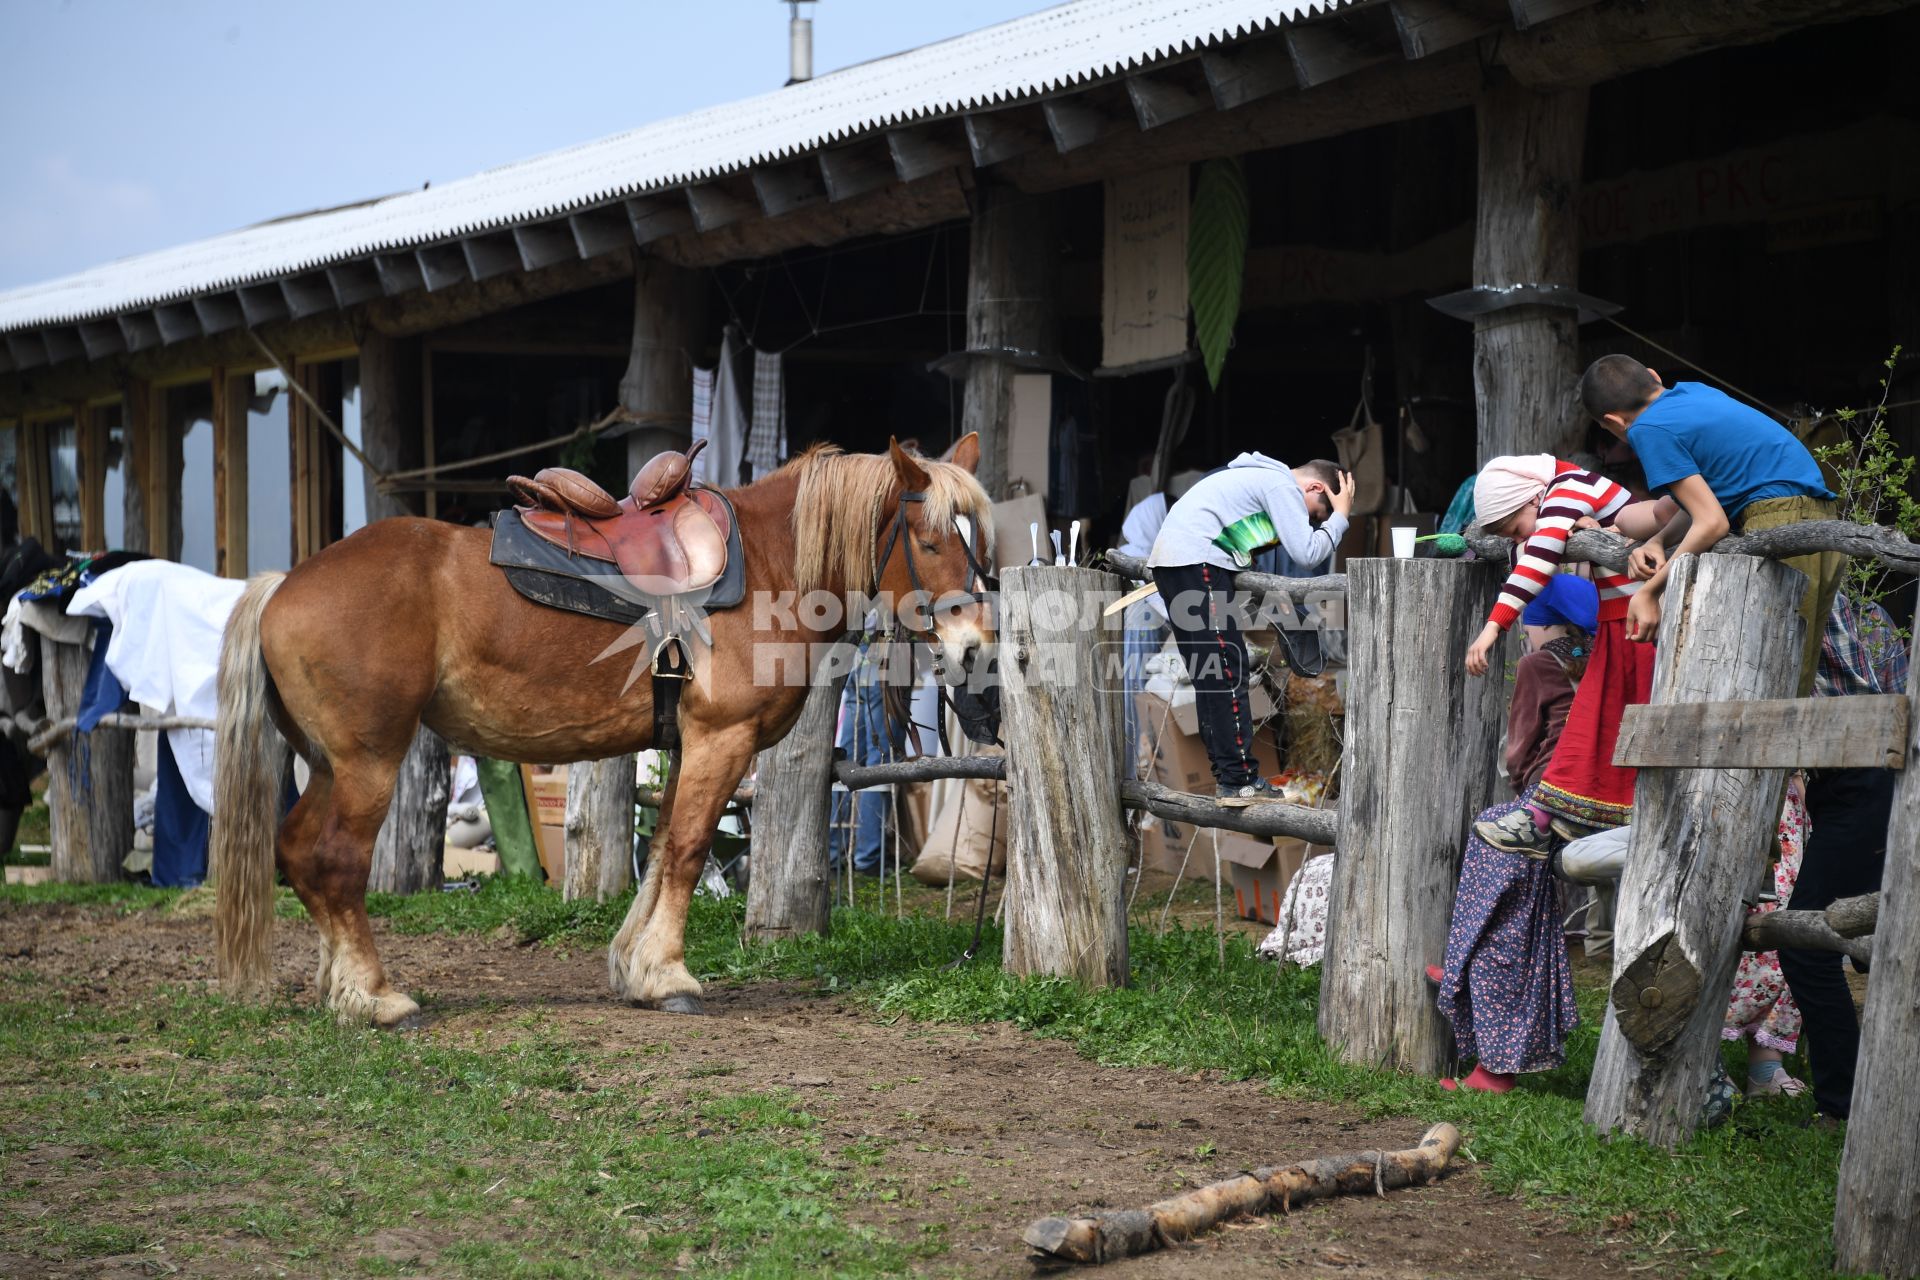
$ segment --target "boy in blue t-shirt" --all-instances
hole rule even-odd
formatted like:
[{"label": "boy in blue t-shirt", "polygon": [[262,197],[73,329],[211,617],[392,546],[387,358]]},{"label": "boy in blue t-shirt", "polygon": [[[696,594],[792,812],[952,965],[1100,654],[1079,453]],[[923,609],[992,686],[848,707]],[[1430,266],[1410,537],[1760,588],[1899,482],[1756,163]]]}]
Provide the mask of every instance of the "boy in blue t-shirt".
[{"label": "boy in blue t-shirt", "polygon": [[[1704,552],[1730,532],[1748,533],[1798,522],[1837,518],[1833,498],[1812,455],[1798,439],[1771,418],[1702,383],[1681,382],[1666,388],[1656,373],[1628,355],[1607,355],[1594,362],[1582,377],[1581,398],[1586,411],[1611,433],[1628,441],[1641,461],[1650,490],[1673,496],[1683,510],[1658,536],[1630,553],[1630,573],[1647,584],[1635,595],[1627,621],[1628,638],[1652,642],[1660,619],[1659,596],[1668,575],[1668,554]],[[1843,553],[1823,552],[1783,560],[1806,575],[1810,584],[1799,611],[1806,625],[1798,696],[1810,694],[1824,625],[1847,561]]]}]

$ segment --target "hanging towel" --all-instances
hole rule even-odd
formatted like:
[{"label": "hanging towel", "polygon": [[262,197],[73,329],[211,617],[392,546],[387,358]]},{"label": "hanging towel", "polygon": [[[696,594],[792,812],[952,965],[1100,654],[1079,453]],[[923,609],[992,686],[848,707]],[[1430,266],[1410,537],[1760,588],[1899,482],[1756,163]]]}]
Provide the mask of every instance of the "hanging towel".
[{"label": "hanging towel", "polygon": [[106,660],[111,640],[112,626],[104,621],[95,622],[94,644],[76,718],[77,732],[91,733],[105,716],[121,710],[128,702],[126,689],[110,670]]},{"label": "hanging towel", "polygon": [[158,742],[158,764],[151,874],[154,885],[161,887],[193,887],[205,880],[208,864],[209,814],[197,804],[176,761],[169,735],[161,735]]},{"label": "hanging towel", "polygon": [[742,382],[742,372],[750,352],[733,327],[729,325],[723,334],[719,363],[714,372],[714,388],[708,447],[695,462],[695,477],[716,488],[730,488],[740,484],[740,470],[745,452],[751,406]]},{"label": "hanging towel", "polygon": [[[692,369],[692,388],[691,441],[707,440],[710,435],[715,375],[713,370],[696,367]],[[693,477],[698,480],[705,477],[705,460],[704,455],[693,460]]]},{"label": "hanging towel", "polygon": [[785,393],[782,358],[779,354],[756,351],[754,355],[754,375],[752,399],[752,421],[746,449],[752,480],[759,480],[778,468],[787,453],[785,422]]}]

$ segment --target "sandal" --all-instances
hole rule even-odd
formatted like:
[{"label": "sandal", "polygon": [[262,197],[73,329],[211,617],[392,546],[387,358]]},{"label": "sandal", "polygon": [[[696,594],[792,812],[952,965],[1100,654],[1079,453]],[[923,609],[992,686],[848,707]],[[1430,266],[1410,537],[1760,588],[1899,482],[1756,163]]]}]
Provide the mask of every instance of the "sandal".
[{"label": "sandal", "polygon": [[1744,1095],[1749,1099],[1769,1096],[1800,1097],[1808,1091],[1806,1083],[1790,1075],[1781,1063],[1773,1062],[1774,1070],[1761,1079],[1749,1075]]}]

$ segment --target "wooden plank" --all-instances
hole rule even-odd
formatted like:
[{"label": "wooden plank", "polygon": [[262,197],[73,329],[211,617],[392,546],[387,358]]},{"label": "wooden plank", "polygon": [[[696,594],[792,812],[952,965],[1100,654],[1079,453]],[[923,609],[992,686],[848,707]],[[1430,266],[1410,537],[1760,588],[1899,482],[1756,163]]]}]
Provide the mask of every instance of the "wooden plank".
[{"label": "wooden plank", "polygon": [[278,282],[290,316],[297,319],[336,309],[338,304],[331,284],[324,270],[284,279]]},{"label": "wooden plank", "polygon": [[777,217],[799,208],[826,200],[827,194],[819,165],[810,161],[798,161],[790,164],[755,168],[751,174],[751,181],[763,213],[769,217]]},{"label": "wooden plank", "polygon": [[56,325],[41,331],[41,336],[50,364],[57,364],[82,357],[86,351],[76,326]]},{"label": "wooden plank", "polygon": [[158,557],[172,558],[175,554],[177,526],[180,446],[170,416],[168,391],[164,388],[152,387],[149,394],[150,409],[147,419],[146,465],[141,478],[147,523],[148,551]]},{"label": "wooden plank", "polygon": [[31,369],[47,363],[46,345],[38,332],[19,332],[5,334],[5,342],[14,367],[21,370]]},{"label": "wooden plank", "polygon": [[584,211],[569,216],[568,223],[579,257],[585,259],[627,249],[633,245],[633,236],[623,208]]},{"label": "wooden plank", "polygon": [[466,257],[458,243],[423,247],[413,254],[421,272],[426,290],[430,293],[453,286],[469,283],[471,279]]},{"label": "wooden plank", "polygon": [[151,435],[151,421],[156,409],[156,393],[142,380],[129,380],[123,391],[124,488],[122,548],[145,552],[149,546],[144,480],[150,469],[148,458]]},{"label": "wooden plank", "polygon": [[941,170],[970,166],[973,158],[963,129],[944,122],[938,126],[927,126],[889,131],[886,138],[896,175],[902,182],[910,182]]},{"label": "wooden plank", "polygon": [[248,402],[252,379],[247,375],[228,377],[223,369],[216,369],[213,376],[214,530],[216,576],[245,579],[248,572],[249,511],[248,428]]},{"label": "wooden plank", "polygon": [[160,305],[154,308],[153,314],[163,343],[171,344],[199,337],[202,332],[199,320],[191,305],[186,303]]},{"label": "wooden plank", "polygon": [[[1920,1233],[1913,1231],[1915,1197],[1920,1194],[1920,1172],[1913,1157],[1912,1135],[1920,1130],[1920,978],[1920,862],[1914,851],[1920,848],[1920,717],[1911,717],[1904,753],[1908,765],[1895,784],[1881,894],[1889,908],[1876,920],[1872,978],[1868,985],[1852,1099],[1852,1118],[1838,1174],[1833,1236],[1837,1270],[1850,1274],[1920,1276]],[[1911,667],[1907,697],[1920,700],[1920,663]]]},{"label": "wooden plank", "polygon": [[190,302],[204,334],[210,335],[241,327],[245,323],[243,314],[236,295],[231,292],[197,297]]},{"label": "wooden plank", "polygon": [[337,264],[326,269],[325,274],[336,305],[344,309],[383,295],[384,289],[377,269],[371,262],[363,260]]},{"label": "wooden plank", "polygon": [[1589,7],[1599,0],[1509,0],[1512,21],[1517,30],[1526,31],[1535,26]]},{"label": "wooden plank", "polygon": [[[1617,1131],[1671,1148],[1693,1134],[1719,1050],[1726,991],[1731,990],[1748,897],[1775,836],[1786,774],[1779,769],[1649,769],[1638,775],[1630,850],[1617,898],[1612,994],[1583,1114],[1603,1135]],[[1662,705],[1776,697],[1793,687],[1801,647],[1794,627],[1753,625],[1754,619],[1790,617],[1805,579],[1786,566],[1744,557],[1687,555],[1675,558],[1666,592],[1651,702]]]},{"label": "wooden plank", "polygon": [[670,198],[655,196],[632,197],[623,202],[635,244],[645,245],[667,236],[681,234],[693,228],[693,218],[684,198],[675,195]]},{"label": "wooden plank", "polygon": [[124,334],[112,319],[82,323],[77,328],[89,360],[97,360],[124,352],[127,348]]},{"label": "wooden plank", "polygon": [[563,220],[516,227],[511,232],[523,268],[528,271],[535,271],[579,256],[570,227]]},{"label": "wooden plank", "polygon": [[425,280],[420,264],[412,253],[375,255],[374,268],[384,294],[391,296],[425,289]]},{"label": "wooden plank", "polygon": [[469,278],[477,282],[518,270],[521,264],[518,251],[511,233],[501,232],[466,237],[458,243],[467,265]]},{"label": "wooden plank", "polygon": [[80,547],[87,550],[101,550],[107,547],[105,524],[105,478],[109,433],[108,415],[115,411],[111,408],[96,408],[80,403],[75,406],[76,440],[76,472],[81,520]]},{"label": "wooden plank", "polygon": [[1042,105],[1042,112],[1057,151],[1065,153],[1093,143],[1117,128],[1117,121],[1106,112],[1093,105],[1081,95],[1046,100]]},{"label": "wooden plank", "polygon": [[738,197],[718,184],[703,183],[690,186],[684,192],[696,228],[701,231],[709,231],[746,219],[758,216],[759,211],[756,205]]},{"label": "wooden plank", "polygon": [[1212,104],[1208,98],[1189,89],[1167,76],[1135,75],[1127,78],[1126,87],[1140,130],[1153,129],[1210,108]]},{"label": "wooden plank", "polygon": [[1430,56],[1472,41],[1501,28],[1503,16],[1477,7],[1470,8],[1460,0],[1390,0],[1389,7],[1404,58],[1411,60]]},{"label": "wooden plank", "polygon": [[974,166],[985,167],[1040,149],[1048,143],[1047,137],[1032,119],[1035,113],[1006,110],[972,113],[963,118]]},{"label": "wooden plank", "polygon": [[1613,763],[1631,767],[1712,768],[1903,768],[1911,709],[1905,695],[1864,695],[1849,697],[1632,706],[1625,711]]},{"label": "wooden plank", "polygon": [[255,327],[289,318],[290,311],[282,291],[274,284],[242,286],[236,294],[246,326]]},{"label": "wooden plank", "polygon": [[1334,17],[1321,21],[1289,26],[1284,33],[1286,47],[1293,64],[1297,83],[1303,88],[1320,85],[1375,65],[1399,59],[1398,37],[1393,35],[1391,44],[1368,37],[1370,33],[1353,21],[1365,13],[1384,14],[1380,9],[1359,11],[1349,17]]},{"label": "wooden plank", "polygon": [[1259,99],[1297,86],[1293,57],[1284,39],[1274,37],[1234,46],[1230,49],[1210,50],[1202,53],[1201,62],[1215,105],[1220,111],[1229,111]]},{"label": "wooden plank", "polygon": [[829,200],[839,202],[884,188],[896,180],[890,153],[870,143],[821,151],[818,157],[818,163]]},{"label": "wooden plank", "polygon": [[129,352],[137,352],[161,346],[161,339],[156,318],[151,311],[137,311],[114,317],[121,330]]},{"label": "wooden plank", "polygon": [[1421,970],[1444,953],[1467,827],[1496,797],[1496,746],[1505,721],[1503,684],[1497,677],[1473,679],[1459,663],[1434,663],[1421,655],[1463,652],[1497,596],[1501,576],[1491,564],[1381,558],[1350,561],[1350,656],[1339,844],[1329,891],[1327,943],[1321,982],[1319,1033],[1343,1061],[1430,1077],[1444,1074],[1454,1055],[1453,1033],[1436,1010]]}]

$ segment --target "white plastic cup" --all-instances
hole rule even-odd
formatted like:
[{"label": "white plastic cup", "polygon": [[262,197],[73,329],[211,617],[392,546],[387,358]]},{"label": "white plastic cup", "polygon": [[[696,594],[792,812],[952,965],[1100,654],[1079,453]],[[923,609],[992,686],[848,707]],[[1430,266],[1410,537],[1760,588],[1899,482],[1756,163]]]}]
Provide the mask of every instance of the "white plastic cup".
[{"label": "white plastic cup", "polygon": [[1415,546],[1419,528],[1412,526],[1393,526],[1391,532],[1393,554],[1395,558],[1413,558],[1415,554]]}]

